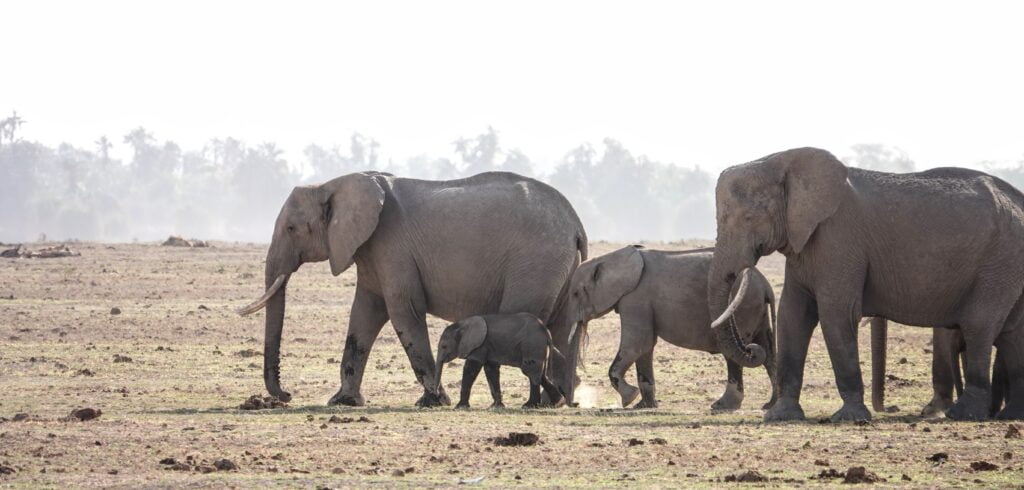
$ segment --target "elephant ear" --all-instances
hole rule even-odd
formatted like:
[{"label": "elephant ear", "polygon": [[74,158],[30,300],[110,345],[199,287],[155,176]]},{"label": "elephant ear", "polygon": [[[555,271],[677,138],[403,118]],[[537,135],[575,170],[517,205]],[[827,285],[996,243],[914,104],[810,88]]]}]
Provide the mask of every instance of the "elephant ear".
[{"label": "elephant ear", "polygon": [[383,189],[373,176],[359,173],[343,176],[323,184],[322,189],[324,193],[325,214],[327,221],[327,240],[331,272],[336,276],[348,269],[354,262],[354,253],[375,231],[384,202],[385,194]]},{"label": "elephant ear", "polygon": [[844,195],[843,191],[847,184],[848,169],[828,151],[811,148],[802,148],[774,155],[779,158],[788,158],[785,168],[786,222],[788,243],[794,253],[799,253],[803,248],[818,225],[836,212]]},{"label": "elephant ear", "polygon": [[463,358],[467,358],[471,353],[482,345],[487,335],[487,326],[486,321],[481,317],[477,316],[466,319],[461,322],[460,333],[461,333],[458,346],[458,357]]},{"label": "elephant ear", "polygon": [[628,246],[593,260],[593,268],[580,267],[584,274],[590,274],[591,287],[588,295],[595,312],[599,313],[608,311],[614,307],[623,296],[635,289],[642,275],[644,264],[639,248],[635,246]]}]

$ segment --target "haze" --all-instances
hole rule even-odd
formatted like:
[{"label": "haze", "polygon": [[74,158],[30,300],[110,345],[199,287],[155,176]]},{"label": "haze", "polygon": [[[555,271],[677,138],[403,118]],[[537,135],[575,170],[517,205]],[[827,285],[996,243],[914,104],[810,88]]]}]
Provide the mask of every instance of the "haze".
[{"label": "haze", "polygon": [[[493,167],[500,168],[510,155],[525,158],[533,175],[551,181],[576,148],[589,143],[601,158],[610,137],[635,160],[702,174],[693,180],[709,187],[720,169],[794,146],[820,146],[850,160],[878,154],[903,163],[888,170],[955,165],[1017,173],[1024,151],[1024,70],[1020,61],[1020,9],[1014,3],[860,2],[841,5],[823,2],[606,3],[596,2],[387,2],[333,3],[169,2],[15,2],[4,6],[0,26],[6,40],[0,80],[0,119],[15,111],[25,120],[16,139],[56,148],[62,141],[95,154],[95,141],[105,134],[113,144],[109,155],[127,168],[137,153],[124,137],[140,125],[153,136],[156,147],[172,141],[186,153],[209,149],[211,140],[233,138],[253,148],[271,141],[297,181],[309,181],[316,173],[306,146],[349,149],[354,132],[365,138],[379,168],[415,169],[415,162],[449,159],[460,175],[473,166],[452,142],[495,133],[500,139]],[[26,240],[44,232],[53,237],[92,239],[155,239],[167,232],[206,234],[205,238],[267,240],[271,223],[244,232],[219,225],[189,230],[170,222],[140,228],[129,218],[115,232],[79,230],[73,235],[53,218],[54,207],[31,211],[8,192],[0,219],[0,240]],[[577,207],[595,207],[584,220],[595,239],[676,239],[713,235],[705,187],[673,205],[697,198],[701,204],[633,230],[606,222],[611,214],[570,195]],[[273,204],[253,222],[271,221],[283,195],[244,196]],[[83,203],[86,214],[100,212]]]}]

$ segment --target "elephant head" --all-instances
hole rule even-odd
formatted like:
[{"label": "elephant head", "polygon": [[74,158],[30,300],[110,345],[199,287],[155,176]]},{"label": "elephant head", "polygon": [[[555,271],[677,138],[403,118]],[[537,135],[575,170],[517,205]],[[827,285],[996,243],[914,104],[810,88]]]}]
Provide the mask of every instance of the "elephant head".
[{"label": "elephant head", "polygon": [[269,393],[285,401],[291,400],[290,394],[281,389],[279,381],[280,345],[285,309],[285,295],[288,279],[303,263],[329,260],[332,274],[339,275],[354,263],[356,250],[371,236],[376,228],[385,197],[384,190],[372,174],[357,173],[340,177],[319,185],[296,187],[285,202],[278,216],[266,260],[265,273],[266,292],[259,300],[237,312],[243,316],[266,307],[264,362],[264,380]]},{"label": "elephant head", "polygon": [[[811,148],[800,148],[769,155],[759,160],[725,169],[720,176],[716,188],[717,240],[708,282],[708,299],[710,318],[719,318],[713,324],[720,349],[730,360],[749,367],[762,364],[765,356],[764,350],[754,344],[743,346],[735,329],[735,323],[727,320],[734,308],[726,308],[736,277],[745,276],[744,270],[755,265],[759,258],[778,250],[787,255],[799,254],[811,238],[818,225],[837,211],[845,190],[847,173],[846,167],[827,151]],[[743,296],[737,292],[735,303]]]},{"label": "elephant head", "polygon": [[471,353],[482,345],[487,335],[487,323],[482,317],[472,317],[452,324],[445,328],[440,337],[438,344],[435,370],[437,383],[434,387],[434,392],[438,394],[440,390],[443,365],[454,360],[456,357],[467,358]]},{"label": "elephant head", "polygon": [[566,310],[574,332],[583,332],[585,324],[589,321],[604,315],[614,308],[622,297],[636,288],[643,272],[644,264],[640,251],[644,247],[637,245],[631,245],[580,264],[573,274],[571,280]]}]

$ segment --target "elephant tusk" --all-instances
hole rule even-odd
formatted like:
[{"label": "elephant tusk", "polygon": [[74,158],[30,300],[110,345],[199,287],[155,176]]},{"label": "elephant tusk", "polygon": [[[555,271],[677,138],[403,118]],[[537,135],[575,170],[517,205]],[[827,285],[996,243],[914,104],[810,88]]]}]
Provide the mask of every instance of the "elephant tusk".
[{"label": "elephant tusk", "polygon": [[280,288],[286,279],[286,275],[281,274],[267,290],[261,298],[254,302],[242,308],[237,309],[235,312],[241,316],[245,316],[264,308],[269,300]]},{"label": "elephant tusk", "polygon": [[741,273],[741,281],[737,293],[726,309],[711,325],[712,328],[716,328],[729,319],[735,313],[743,299],[748,285],[749,268],[745,268]]}]

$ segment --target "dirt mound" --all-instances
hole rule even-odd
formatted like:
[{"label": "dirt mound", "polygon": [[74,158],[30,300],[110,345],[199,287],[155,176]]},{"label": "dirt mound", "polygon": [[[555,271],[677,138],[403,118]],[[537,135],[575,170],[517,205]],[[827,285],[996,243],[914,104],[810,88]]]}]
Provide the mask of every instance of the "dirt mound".
[{"label": "dirt mound", "polygon": [[287,408],[288,404],[272,396],[261,397],[258,395],[251,395],[244,403],[239,406],[239,409],[244,410],[258,410],[284,408]]},{"label": "dirt mound", "polygon": [[183,247],[194,248],[205,248],[210,246],[209,242],[197,239],[185,239],[180,236],[176,236],[172,235],[160,245],[165,246]]},{"label": "dirt mound", "polygon": [[539,435],[532,433],[528,433],[510,432],[507,437],[496,437],[492,439],[495,445],[500,446],[512,447],[527,446],[533,446],[539,444]]},{"label": "dirt mound", "polygon": [[100,409],[88,408],[80,408],[72,411],[66,419],[70,421],[76,420],[81,421],[89,421],[98,418],[102,415],[102,411]]},{"label": "dirt mound", "polygon": [[744,483],[761,482],[769,481],[768,477],[754,470],[748,470],[743,472],[735,474],[727,475],[724,479],[725,482],[740,482]]},{"label": "dirt mound", "polygon": [[886,481],[885,479],[880,477],[874,473],[866,470],[864,467],[852,467],[847,470],[844,478],[843,483],[849,484],[872,483],[877,483]]},{"label": "dirt mound", "polygon": [[998,465],[985,461],[977,461],[970,464],[970,469],[974,471],[994,471],[998,469]]},{"label": "dirt mound", "polygon": [[33,250],[30,250],[22,245],[18,245],[14,248],[0,252],[0,257],[7,258],[51,258],[74,257],[82,255],[66,245],[60,245]]}]

